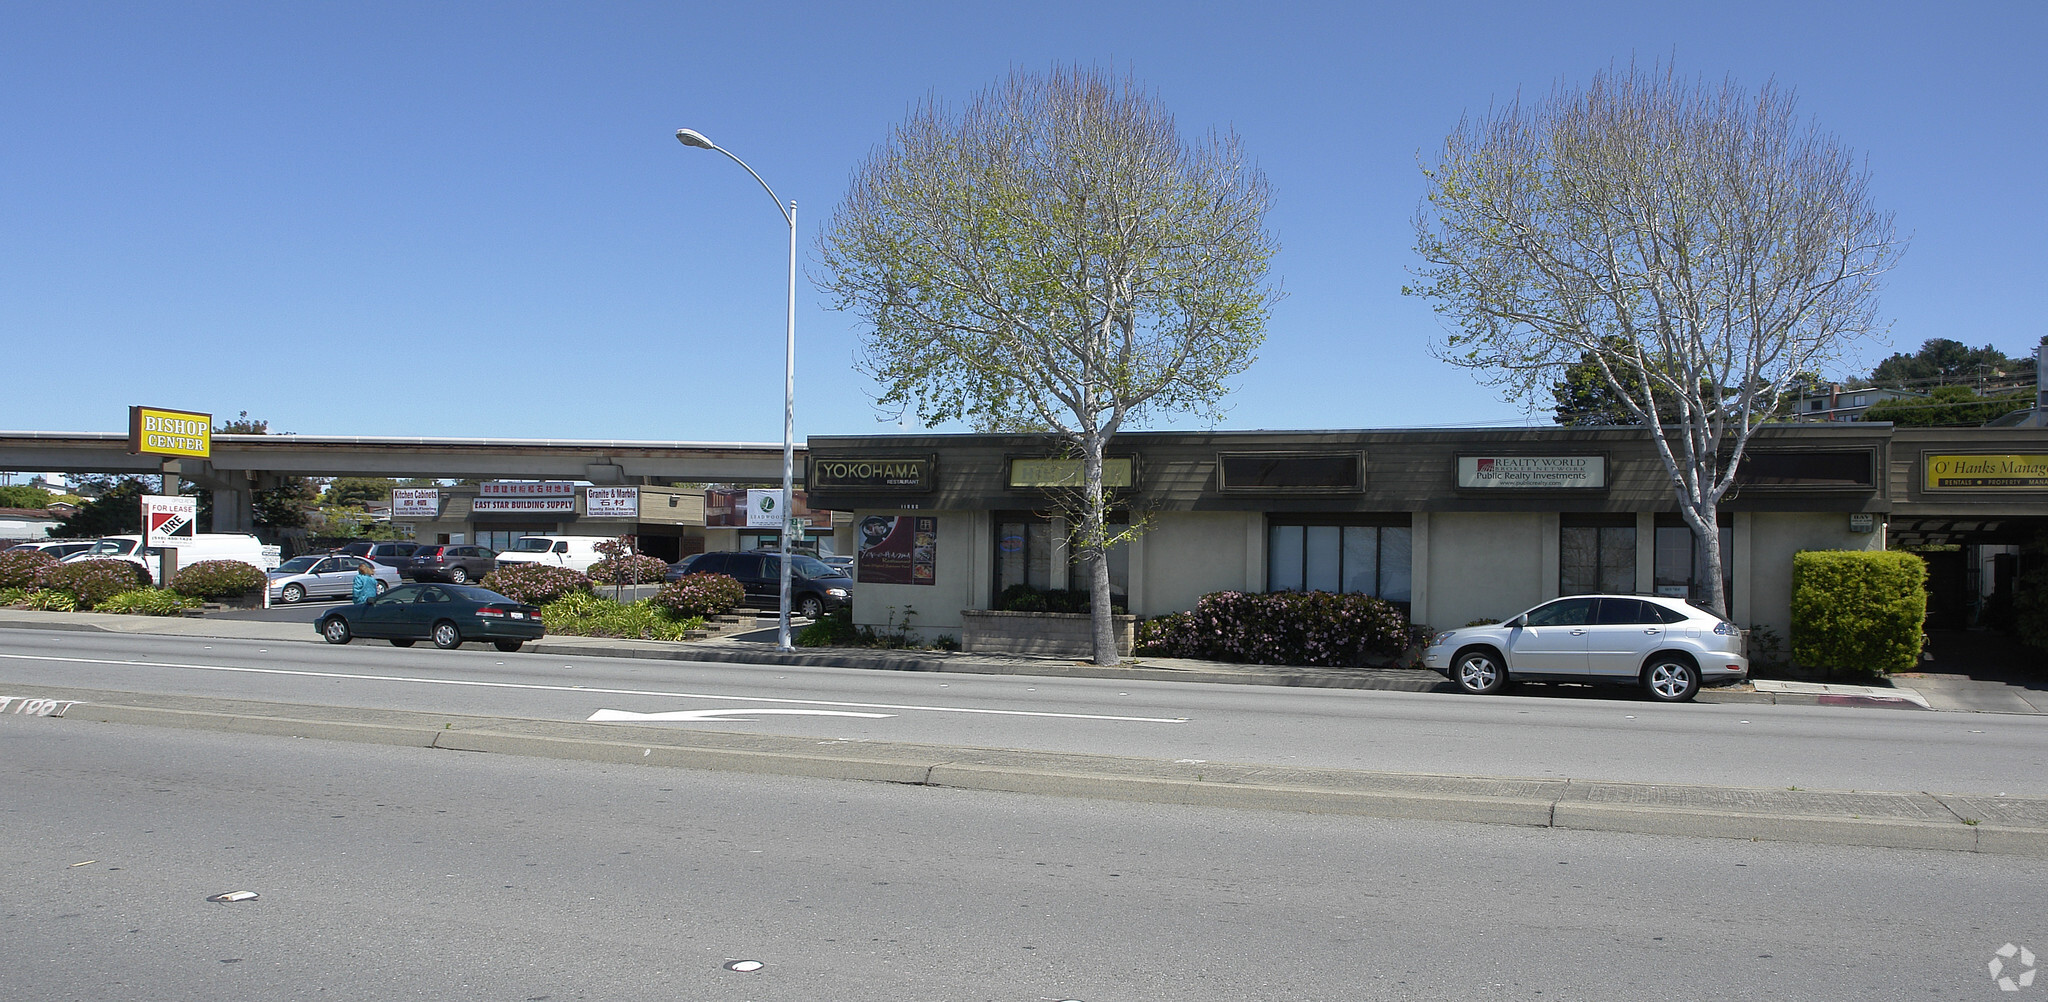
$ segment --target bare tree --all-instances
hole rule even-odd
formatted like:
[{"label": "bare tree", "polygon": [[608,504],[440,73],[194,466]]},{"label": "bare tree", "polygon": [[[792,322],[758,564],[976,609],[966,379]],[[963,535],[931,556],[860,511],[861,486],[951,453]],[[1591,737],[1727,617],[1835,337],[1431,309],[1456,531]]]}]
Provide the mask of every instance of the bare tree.
[{"label": "bare tree", "polygon": [[1647,429],[1673,483],[1681,514],[1696,536],[1694,596],[1725,617],[1716,509],[1734,480],[1752,432],[1800,378],[1873,329],[1878,280],[1902,251],[1889,215],[1871,207],[1866,172],[1834,138],[1795,118],[1793,96],[1768,84],[1753,95],[1728,82],[1715,87],[1633,67],[1598,74],[1583,92],[1560,86],[1533,107],[1517,102],[1460,123],[1434,166],[1425,166],[1430,192],[1415,221],[1421,283],[1404,291],[1433,298],[1448,330],[1436,353],[1527,400],[1574,363],[1589,362],[1636,423]]},{"label": "bare tree", "polygon": [[1083,467],[1075,546],[1089,566],[1096,663],[1117,661],[1109,604],[1107,501],[1102,477],[1105,448],[1125,424],[1151,410],[1213,412],[1230,378],[1252,363],[1277,292],[1264,283],[1275,243],[1263,227],[1270,190],[1231,132],[1185,143],[1159,99],[1127,79],[1079,68],[1012,74],[957,112],[927,97],[859,167],[819,246],[837,308],[858,312],[869,323],[863,367],[881,383],[880,405],[912,411],[927,425],[958,419],[983,430],[1045,431],[1066,442]]}]

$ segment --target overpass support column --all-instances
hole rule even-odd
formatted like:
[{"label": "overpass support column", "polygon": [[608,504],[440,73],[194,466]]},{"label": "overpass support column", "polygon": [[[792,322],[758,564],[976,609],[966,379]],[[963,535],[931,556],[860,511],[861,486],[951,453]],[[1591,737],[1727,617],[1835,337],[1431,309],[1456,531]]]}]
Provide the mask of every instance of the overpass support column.
[{"label": "overpass support column", "polygon": [[211,532],[253,532],[252,493],[248,488],[226,489],[214,488],[211,492],[212,501]]}]

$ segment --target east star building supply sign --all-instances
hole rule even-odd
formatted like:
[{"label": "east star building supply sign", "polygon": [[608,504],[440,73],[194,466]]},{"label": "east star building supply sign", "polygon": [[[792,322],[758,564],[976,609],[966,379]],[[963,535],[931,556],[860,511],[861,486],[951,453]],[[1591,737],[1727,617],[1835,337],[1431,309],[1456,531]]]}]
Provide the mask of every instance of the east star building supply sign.
[{"label": "east star building supply sign", "polygon": [[129,453],[198,458],[209,458],[212,431],[210,414],[177,411],[137,406],[130,406],[128,449]]}]

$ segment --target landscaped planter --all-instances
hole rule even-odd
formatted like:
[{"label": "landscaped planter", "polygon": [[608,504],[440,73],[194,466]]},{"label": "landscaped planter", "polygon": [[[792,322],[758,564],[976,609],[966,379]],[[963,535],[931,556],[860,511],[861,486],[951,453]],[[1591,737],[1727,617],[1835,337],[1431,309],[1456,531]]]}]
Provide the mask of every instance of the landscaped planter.
[{"label": "landscaped planter", "polygon": [[[1090,657],[1094,654],[1092,617],[1088,614],[962,610],[962,650],[978,653],[1006,653],[1082,657]],[[1136,616],[1116,615],[1111,618],[1119,656],[1129,657],[1134,645]]]},{"label": "landscaped planter", "polygon": [[206,600],[206,604],[219,606],[230,609],[250,609],[261,608],[264,603],[264,589],[258,588],[240,594],[220,597]]}]

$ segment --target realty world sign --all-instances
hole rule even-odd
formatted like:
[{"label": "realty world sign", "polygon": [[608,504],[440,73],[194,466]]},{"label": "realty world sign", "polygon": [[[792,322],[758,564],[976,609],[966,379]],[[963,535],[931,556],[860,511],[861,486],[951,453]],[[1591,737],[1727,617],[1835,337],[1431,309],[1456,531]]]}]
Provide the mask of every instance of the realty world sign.
[{"label": "realty world sign", "polygon": [[143,524],[146,538],[145,547],[178,546],[192,541],[196,534],[197,496],[162,496],[146,495],[141,498],[143,513]]},{"label": "realty world sign", "polygon": [[1603,456],[1458,456],[1457,461],[1457,486],[1461,488],[1551,489],[1594,488],[1605,487]]}]

